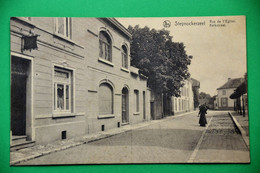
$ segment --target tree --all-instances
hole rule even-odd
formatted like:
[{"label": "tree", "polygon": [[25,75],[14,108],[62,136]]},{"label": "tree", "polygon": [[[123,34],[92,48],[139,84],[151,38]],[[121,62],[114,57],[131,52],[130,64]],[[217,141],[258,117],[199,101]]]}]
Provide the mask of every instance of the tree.
[{"label": "tree", "polygon": [[168,97],[173,96],[180,96],[180,88],[184,85],[183,81],[191,76],[188,70],[188,65],[190,65],[192,57],[186,54],[185,47],[183,43],[176,43],[172,41],[172,37],[168,31],[163,29],[159,30],[151,29],[147,27],[141,28],[138,25],[134,27],[130,26],[129,25],[128,29],[132,35],[131,46],[131,65],[132,65],[140,69],[140,73],[148,77],[148,85],[151,89],[157,93],[165,93]]},{"label": "tree", "polygon": [[212,97],[208,94],[204,92],[200,92],[199,96],[200,104],[205,104],[203,103],[210,104],[211,98]]},{"label": "tree", "polygon": [[197,108],[199,105],[199,88],[195,86],[192,86],[193,95],[194,107],[195,108]]},{"label": "tree", "polygon": [[210,94],[204,93],[206,92],[201,92],[199,96],[199,100],[200,104],[204,104],[205,103],[211,108],[215,107],[214,106],[214,101],[216,98],[216,96],[211,97]]}]

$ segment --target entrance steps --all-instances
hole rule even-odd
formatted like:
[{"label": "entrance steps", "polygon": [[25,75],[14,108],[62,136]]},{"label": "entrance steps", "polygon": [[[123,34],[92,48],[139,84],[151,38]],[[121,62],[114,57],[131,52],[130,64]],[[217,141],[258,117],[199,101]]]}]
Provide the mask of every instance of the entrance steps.
[{"label": "entrance steps", "polygon": [[19,150],[25,148],[26,148],[34,146],[35,142],[36,141],[28,141],[26,140],[27,136],[12,136],[12,140],[10,148],[11,151]]}]

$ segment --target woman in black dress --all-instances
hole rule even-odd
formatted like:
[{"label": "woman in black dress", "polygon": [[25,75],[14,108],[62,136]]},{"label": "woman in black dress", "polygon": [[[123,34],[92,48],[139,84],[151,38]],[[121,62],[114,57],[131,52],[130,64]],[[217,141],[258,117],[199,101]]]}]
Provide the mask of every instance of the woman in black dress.
[{"label": "woman in black dress", "polygon": [[204,128],[207,123],[206,116],[207,112],[207,108],[205,104],[203,106],[202,104],[199,108],[200,110],[199,111],[199,115],[200,117],[199,122],[200,126],[204,126]]}]

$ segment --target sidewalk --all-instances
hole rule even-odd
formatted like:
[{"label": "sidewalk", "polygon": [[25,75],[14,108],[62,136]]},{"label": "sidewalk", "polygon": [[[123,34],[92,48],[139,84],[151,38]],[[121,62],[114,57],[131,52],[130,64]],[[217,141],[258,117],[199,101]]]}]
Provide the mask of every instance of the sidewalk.
[{"label": "sidewalk", "polygon": [[248,114],[244,115],[246,116],[244,118],[243,115],[241,115],[236,112],[231,112],[232,114],[236,119],[241,126],[245,131],[246,132],[246,136],[249,136],[249,125]]},{"label": "sidewalk", "polygon": [[193,113],[194,112],[189,112],[181,114],[174,116],[170,116],[160,120],[154,120],[143,122],[138,124],[121,126],[120,128],[108,130],[107,131],[99,132],[95,134],[90,134],[82,136],[77,137],[70,139],[59,141],[54,142],[50,144],[44,145],[36,145],[32,147],[10,152],[10,165],[13,165],[29,160],[45,155],[77,146],[95,141],[109,137],[122,133],[133,130],[141,128],[172,119]]},{"label": "sidewalk", "polygon": [[249,150],[250,147],[249,144],[249,127],[248,114],[245,115],[245,117],[234,111],[233,112],[229,112],[231,117],[239,130],[240,130],[242,136]]}]

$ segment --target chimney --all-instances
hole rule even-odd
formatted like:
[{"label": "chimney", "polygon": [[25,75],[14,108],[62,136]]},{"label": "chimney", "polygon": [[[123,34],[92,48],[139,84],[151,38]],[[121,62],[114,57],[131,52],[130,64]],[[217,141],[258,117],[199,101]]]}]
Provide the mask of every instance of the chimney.
[{"label": "chimney", "polygon": [[228,81],[232,79],[230,78],[228,78]]}]

